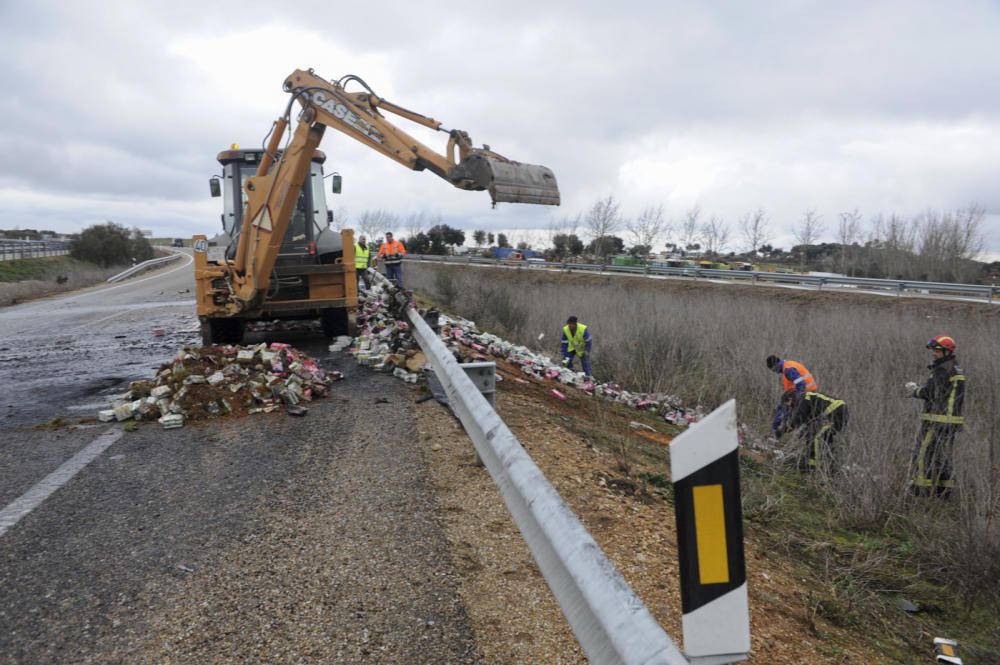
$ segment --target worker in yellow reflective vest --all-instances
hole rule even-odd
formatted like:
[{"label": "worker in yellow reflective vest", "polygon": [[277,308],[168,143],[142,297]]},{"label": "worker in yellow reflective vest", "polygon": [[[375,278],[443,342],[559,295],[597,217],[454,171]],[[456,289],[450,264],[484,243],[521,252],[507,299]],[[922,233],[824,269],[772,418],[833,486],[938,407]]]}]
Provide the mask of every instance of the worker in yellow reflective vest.
[{"label": "worker in yellow reflective vest", "polygon": [[906,395],[924,400],[920,431],[914,453],[913,464],[915,468],[912,485],[915,494],[947,497],[956,484],[952,474],[952,451],[956,434],[961,430],[964,423],[962,412],[965,394],[965,376],[955,357],[956,344],[954,339],[945,335],[940,335],[930,340],[926,346],[932,351],[933,361],[928,367],[932,375],[922,387],[914,382],[906,383]]},{"label": "worker in yellow reflective vest", "polygon": [[782,398],[782,407],[776,415],[772,428],[777,439],[785,433],[801,427],[800,436],[806,448],[803,466],[811,470],[818,468],[824,460],[832,462],[834,438],[846,427],[848,419],[848,410],[845,401],[812,390],[800,395],[793,390],[785,392]]},{"label": "worker in yellow reflective vest", "polygon": [[572,370],[574,357],[580,357],[583,371],[587,376],[591,375],[590,355],[592,344],[592,339],[586,325],[579,323],[577,316],[570,316],[562,330],[561,351],[565,366]]},{"label": "worker in yellow reflective vest", "polygon": [[363,281],[366,289],[370,287],[370,280],[368,270],[370,263],[371,251],[364,234],[361,234],[354,247],[355,255],[355,266],[358,289],[360,290]]}]

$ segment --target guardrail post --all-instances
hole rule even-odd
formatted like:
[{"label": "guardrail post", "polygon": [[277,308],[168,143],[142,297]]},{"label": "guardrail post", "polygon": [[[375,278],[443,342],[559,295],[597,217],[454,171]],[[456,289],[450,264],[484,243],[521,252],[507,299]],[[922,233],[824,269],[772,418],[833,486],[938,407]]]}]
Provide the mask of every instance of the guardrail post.
[{"label": "guardrail post", "polygon": [[750,649],[750,633],[739,475],[739,457],[735,400],[731,399],[671,442],[670,449],[681,579],[682,619],[685,653],[693,663],[723,664],[745,660]]}]

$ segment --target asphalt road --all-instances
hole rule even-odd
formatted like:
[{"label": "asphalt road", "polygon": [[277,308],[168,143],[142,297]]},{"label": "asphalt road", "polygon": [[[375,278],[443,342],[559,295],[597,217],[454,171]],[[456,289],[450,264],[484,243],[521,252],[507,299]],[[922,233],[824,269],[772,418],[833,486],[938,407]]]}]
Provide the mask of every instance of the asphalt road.
[{"label": "asphalt road", "polygon": [[[437,517],[438,505],[427,480],[427,461],[415,433],[411,387],[395,379],[357,367],[350,357],[328,355],[322,338],[299,332],[283,337],[346,374],[329,399],[315,402],[304,419],[275,413],[166,431],[151,423],[123,435],[0,536],[0,663],[212,663],[216,662],[447,663],[477,662],[478,654]],[[0,512],[36,487],[38,482],[117,424],[36,427],[56,417],[89,414],[107,395],[122,392],[130,379],[146,377],[184,343],[196,343],[190,265],[179,265],[120,285],[0,310],[0,380],[4,421],[0,428]]]}]

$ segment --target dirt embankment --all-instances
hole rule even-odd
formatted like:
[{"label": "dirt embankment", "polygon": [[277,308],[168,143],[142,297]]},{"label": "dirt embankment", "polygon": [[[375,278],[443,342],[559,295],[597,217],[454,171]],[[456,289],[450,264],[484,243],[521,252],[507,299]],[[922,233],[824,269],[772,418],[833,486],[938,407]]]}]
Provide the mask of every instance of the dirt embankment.
[{"label": "dirt embankment", "polygon": [[[756,658],[773,662],[852,662],[856,650],[879,649],[878,655],[857,662],[910,662],[926,651],[934,634],[956,637],[971,656],[999,654],[993,609],[997,533],[981,515],[995,514],[997,428],[1000,424],[995,387],[1000,381],[1000,358],[995,351],[1000,309],[986,304],[631,278],[408,264],[407,281],[446,309],[477,321],[478,327],[556,357],[560,329],[568,314],[578,315],[594,332],[594,374],[634,389],[678,394],[686,404],[710,408],[735,395],[747,434],[764,437],[781,386],[763,361],[771,353],[806,361],[823,388],[851,405],[851,422],[837,442],[837,461],[816,478],[801,478],[774,460],[746,460],[753,466],[744,477],[749,576],[755,640],[763,636],[781,646],[755,644]],[[519,393],[524,384],[500,383],[500,413],[661,622],[674,637],[679,610],[667,612],[675,577],[671,506],[665,453],[649,453],[598,402],[578,395],[556,405],[545,389],[509,410],[506,395]],[[912,500],[907,486],[919,405],[901,393],[901,386],[926,374],[926,339],[945,332],[960,341],[963,366],[976,375],[965,404],[967,423],[954,457],[962,497],[952,505],[933,509]],[[902,613],[897,606],[899,596],[936,609],[916,618]],[[923,535],[943,531],[966,534],[968,546]],[[652,533],[637,541],[647,524],[639,516],[653,510]],[[631,558],[637,549],[645,558],[652,549],[659,567]],[[666,494],[662,504],[645,504],[644,496]],[[667,586],[644,589],[652,578]],[[460,465],[450,475],[463,478]]]},{"label": "dirt embankment", "polygon": [[45,296],[74,290],[101,283],[122,270],[122,266],[106,268],[67,257],[51,257],[39,259],[30,259],[3,262],[0,266],[0,306],[10,305]]},{"label": "dirt embankment", "polygon": [[[665,446],[640,437],[628,425],[642,414],[616,405],[604,404],[569,388],[572,397],[563,403],[547,394],[552,385],[532,380],[526,385],[513,381],[524,376],[513,366],[498,359],[498,373],[505,379],[498,384],[497,405],[500,415],[659,622],[679,644],[682,634],[676,535]],[[462,579],[460,589],[486,663],[583,663],[587,661],[485,469],[475,465],[471,441],[435,401],[417,405],[417,433],[431,459],[429,467],[442,504],[441,519]],[[791,563],[748,538],[747,559],[752,631],[752,662],[783,664],[885,662],[885,655],[870,650],[848,632],[815,615],[808,602],[810,590]],[[659,423],[659,439],[669,440],[668,427]]]}]

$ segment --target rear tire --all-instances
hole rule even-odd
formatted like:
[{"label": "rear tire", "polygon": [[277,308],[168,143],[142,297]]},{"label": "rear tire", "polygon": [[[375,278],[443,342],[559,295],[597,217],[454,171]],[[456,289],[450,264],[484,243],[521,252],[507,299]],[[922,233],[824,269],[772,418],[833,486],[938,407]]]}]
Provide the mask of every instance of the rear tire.
[{"label": "rear tire", "polygon": [[244,331],[244,320],[237,318],[203,318],[201,324],[201,333],[203,344],[207,346],[217,344],[238,344],[242,342]]},{"label": "rear tire", "polygon": [[320,319],[323,332],[325,336],[332,338],[343,335],[347,335],[349,330],[349,313],[347,308],[326,308],[321,311]]}]

